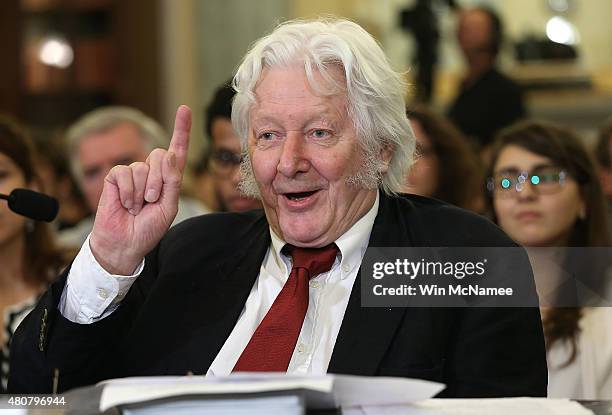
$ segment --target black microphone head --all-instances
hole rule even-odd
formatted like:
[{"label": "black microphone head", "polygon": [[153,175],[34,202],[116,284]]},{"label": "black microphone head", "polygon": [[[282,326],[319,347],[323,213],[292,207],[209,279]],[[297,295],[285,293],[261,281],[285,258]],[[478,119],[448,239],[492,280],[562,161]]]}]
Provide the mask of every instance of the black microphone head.
[{"label": "black microphone head", "polygon": [[14,189],[10,194],[8,198],[8,205],[11,210],[16,213],[34,220],[50,222],[54,220],[58,213],[59,207],[58,201],[53,197],[27,189]]}]

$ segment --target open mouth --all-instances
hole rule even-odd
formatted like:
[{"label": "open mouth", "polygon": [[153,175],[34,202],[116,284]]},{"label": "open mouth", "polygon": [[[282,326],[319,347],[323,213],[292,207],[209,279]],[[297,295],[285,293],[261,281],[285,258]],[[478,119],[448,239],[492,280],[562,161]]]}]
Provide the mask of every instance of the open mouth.
[{"label": "open mouth", "polygon": [[292,201],[297,201],[305,199],[311,196],[315,193],[316,193],[316,190],[314,191],[290,193],[287,193],[283,195]]}]

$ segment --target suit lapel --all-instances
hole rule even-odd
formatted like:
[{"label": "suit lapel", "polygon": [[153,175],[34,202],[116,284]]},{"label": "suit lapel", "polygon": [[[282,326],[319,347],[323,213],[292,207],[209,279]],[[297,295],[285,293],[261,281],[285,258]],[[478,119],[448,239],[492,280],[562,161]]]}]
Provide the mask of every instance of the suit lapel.
[{"label": "suit lapel", "polygon": [[[361,306],[361,268],[352,289],[349,301],[329,365],[328,372],[371,376],[377,374],[380,363],[393,339],[397,329],[406,314],[406,308],[367,308]],[[379,210],[373,227],[368,246],[377,247],[411,246],[408,230],[406,208],[399,209],[398,204],[407,202],[385,196],[381,192]]]},{"label": "suit lapel", "polygon": [[217,277],[220,282],[213,298],[209,305],[202,304],[207,310],[200,310],[198,314],[206,317],[202,324],[202,328],[206,338],[202,362],[204,373],[213,361],[233,329],[243,309],[252,288],[259,274],[260,267],[270,244],[269,229],[264,217],[262,225],[255,228],[250,232],[247,240],[237,246],[238,250],[221,262],[215,265]]},{"label": "suit lapel", "polygon": [[[145,367],[136,366],[136,373],[147,373],[148,369],[155,373],[184,374],[189,370],[195,373],[205,373],[234,327],[256,279],[270,242],[269,230],[265,217],[262,215],[239,229],[226,229],[235,235],[236,243],[230,247],[224,247],[214,254],[200,260],[191,261],[188,257],[182,263],[174,264],[162,283],[148,299],[144,324],[138,324],[132,334],[135,339],[134,344],[140,344],[133,351],[134,359]],[[164,327],[164,336],[159,336],[159,327]]]}]

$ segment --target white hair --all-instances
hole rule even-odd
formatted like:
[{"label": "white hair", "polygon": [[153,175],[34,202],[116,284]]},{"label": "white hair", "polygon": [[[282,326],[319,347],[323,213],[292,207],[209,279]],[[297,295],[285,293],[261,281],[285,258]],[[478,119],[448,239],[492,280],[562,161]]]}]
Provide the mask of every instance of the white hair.
[{"label": "white hair", "polygon": [[163,127],[156,121],[137,109],[125,106],[106,106],[92,111],[84,115],[69,127],[66,133],[66,140],[68,147],[71,171],[78,183],[81,183],[82,177],[82,171],[80,162],[78,156],[78,149],[81,141],[91,135],[107,131],[121,124],[128,123],[134,126],[143,140],[147,151],[151,151],[155,148],[167,148],[169,142],[167,133]]},{"label": "white hair", "polygon": [[[325,94],[320,86],[314,80],[313,72],[317,71],[328,84],[334,86],[333,91],[341,90],[347,97],[349,115],[353,123],[367,163],[364,170],[349,179],[350,183],[371,188],[381,187],[388,194],[400,192],[404,184],[406,171],[413,162],[415,139],[407,117],[404,96],[407,88],[400,74],[393,70],[380,46],[372,36],[356,23],[342,19],[319,19],[311,21],[297,20],[282,23],[270,34],[255,43],[242,61],[233,80],[233,85],[237,92],[233,102],[232,115],[233,126],[240,136],[244,155],[246,153],[249,124],[249,112],[255,101],[254,91],[264,69],[272,67],[289,66],[303,63],[306,76],[313,90]],[[253,189],[254,179],[249,159],[245,156],[242,171],[244,182],[240,187],[246,194],[257,195],[257,190]],[[339,85],[330,72],[330,67],[342,67],[346,85]],[[387,173],[382,175],[383,164],[382,153],[386,149],[390,150],[392,154]]]}]

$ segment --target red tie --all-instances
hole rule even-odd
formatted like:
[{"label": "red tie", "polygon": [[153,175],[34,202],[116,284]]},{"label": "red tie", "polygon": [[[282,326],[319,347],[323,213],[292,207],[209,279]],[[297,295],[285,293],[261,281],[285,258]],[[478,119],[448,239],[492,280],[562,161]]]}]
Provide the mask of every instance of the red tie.
[{"label": "red tie", "polygon": [[322,248],[301,248],[287,245],[282,249],[288,251],[293,260],[293,266],[288,279],[268,312],[260,324],[234,367],[233,371],[265,371],[286,372],[303,324],[309,301],[309,279],[315,276],[330,270],[335,260],[338,249],[334,243]]}]

